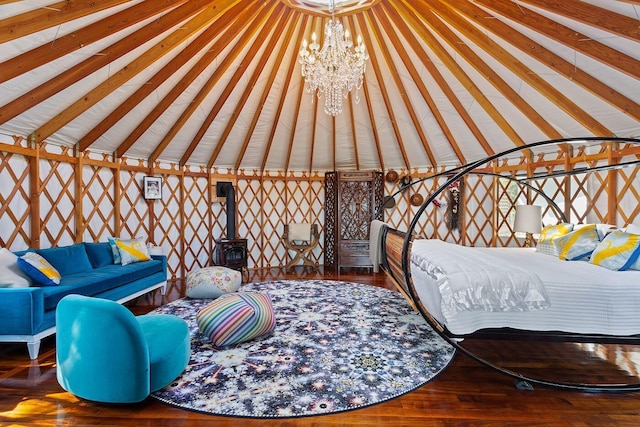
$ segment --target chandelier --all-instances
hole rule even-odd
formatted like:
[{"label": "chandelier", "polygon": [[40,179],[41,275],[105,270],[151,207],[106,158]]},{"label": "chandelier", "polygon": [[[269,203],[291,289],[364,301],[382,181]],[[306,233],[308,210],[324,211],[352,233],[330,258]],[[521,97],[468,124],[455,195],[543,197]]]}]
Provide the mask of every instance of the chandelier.
[{"label": "chandelier", "polygon": [[324,28],[324,44],[321,49],[317,42],[315,31],[311,37],[311,45],[304,39],[299,54],[299,61],[301,65],[301,74],[305,78],[307,92],[314,94],[319,98],[323,93],[325,98],[324,113],[334,116],[342,112],[342,99],[347,97],[349,92],[355,88],[355,103],[359,102],[358,91],[362,86],[368,57],[362,39],[358,35],[358,44],[352,50],[353,44],[348,31],[344,32],[342,23],[336,20],[334,14],[334,0],[330,0],[329,7],[332,16]]}]

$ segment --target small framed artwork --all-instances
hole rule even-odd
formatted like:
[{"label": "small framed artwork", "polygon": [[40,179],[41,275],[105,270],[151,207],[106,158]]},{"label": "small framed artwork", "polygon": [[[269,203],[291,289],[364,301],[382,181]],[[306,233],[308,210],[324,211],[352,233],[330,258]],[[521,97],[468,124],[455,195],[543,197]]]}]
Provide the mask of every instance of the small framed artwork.
[{"label": "small framed artwork", "polygon": [[162,198],[162,177],[145,176],[143,180],[143,195],[146,200],[157,200]]}]

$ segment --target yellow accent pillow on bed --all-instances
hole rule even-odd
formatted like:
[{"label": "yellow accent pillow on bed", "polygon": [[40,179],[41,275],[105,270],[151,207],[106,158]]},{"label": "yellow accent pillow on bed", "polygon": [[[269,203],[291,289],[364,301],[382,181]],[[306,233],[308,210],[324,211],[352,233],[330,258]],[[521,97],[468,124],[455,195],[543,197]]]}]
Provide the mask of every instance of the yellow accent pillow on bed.
[{"label": "yellow accent pillow on bed", "polygon": [[538,241],[536,248],[536,252],[550,255],[559,256],[560,248],[557,244],[556,240],[560,237],[567,234],[573,230],[573,225],[569,223],[561,223],[561,224],[545,226],[541,232]]},{"label": "yellow accent pillow on bed", "polygon": [[593,252],[589,261],[593,264],[601,266],[611,270],[626,270],[630,268],[634,268],[640,255],[640,235],[627,233],[618,230],[614,230],[608,234]]},{"label": "yellow accent pillow on bed", "polygon": [[556,243],[560,248],[559,259],[571,261],[589,257],[600,242],[600,236],[596,224],[590,224],[577,229],[556,239]]}]

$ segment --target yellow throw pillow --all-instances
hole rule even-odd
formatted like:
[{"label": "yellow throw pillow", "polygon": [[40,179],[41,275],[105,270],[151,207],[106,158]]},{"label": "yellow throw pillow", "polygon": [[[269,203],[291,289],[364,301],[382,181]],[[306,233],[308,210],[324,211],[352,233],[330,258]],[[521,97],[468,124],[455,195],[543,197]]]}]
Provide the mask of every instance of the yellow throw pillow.
[{"label": "yellow throw pillow", "polygon": [[569,261],[582,259],[583,258],[588,258],[600,242],[600,237],[597,228],[595,224],[590,224],[577,229],[569,233],[559,237],[555,241],[556,245],[561,248],[559,255],[560,259]]},{"label": "yellow throw pillow", "polygon": [[536,248],[536,252],[550,255],[559,256],[560,249],[556,241],[558,238],[567,234],[573,230],[573,225],[569,223],[562,223],[555,225],[551,225],[544,227],[540,234]]},{"label": "yellow throw pillow", "polygon": [[133,263],[150,260],[151,258],[144,240],[140,237],[135,239],[125,240],[119,239],[115,241],[120,254],[121,262],[123,266]]},{"label": "yellow throw pillow", "polygon": [[614,230],[608,234],[593,252],[589,261],[593,264],[601,266],[611,270],[626,270],[634,265],[640,256],[640,235],[626,233],[618,230]]},{"label": "yellow throw pillow", "polygon": [[45,286],[56,286],[60,284],[61,276],[59,272],[44,258],[36,252],[28,252],[18,258],[18,264],[21,269],[38,284]]}]

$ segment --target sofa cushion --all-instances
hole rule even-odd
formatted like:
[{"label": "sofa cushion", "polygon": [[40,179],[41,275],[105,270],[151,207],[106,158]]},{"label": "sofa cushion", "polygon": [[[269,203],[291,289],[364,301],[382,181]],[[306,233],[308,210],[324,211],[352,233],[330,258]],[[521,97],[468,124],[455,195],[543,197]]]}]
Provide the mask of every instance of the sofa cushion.
[{"label": "sofa cushion", "polygon": [[60,299],[69,294],[80,294],[88,296],[93,296],[106,291],[146,277],[155,273],[164,271],[162,261],[156,260],[132,264],[125,266],[113,264],[95,269],[89,272],[79,273],[62,277],[61,281],[59,286],[43,288],[44,292],[44,304],[45,310],[50,310],[55,308]]},{"label": "sofa cushion", "polygon": [[39,249],[35,251],[37,253],[47,260],[63,277],[67,275],[88,271],[93,269],[85,248],[84,243],[74,244],[74,245],[43,249]]},{"label": "sofa cushion", "polygon": [[113,260],[113,256],[110,244],[107,242],[102,242],[94,243],[85,243],[85,248],[88,256],[93,268],[97,268],[109,265],[114,264]]},{"label": "sofa cushion", "polygon": [[36,284],[44,286],[55,286],[59,284],[61,279],[60,273],[42,256],[35,252],[28,252],[18,258],[18,265]]},{"label": "sofa cushion", "polygon": [[18,256],[5,248],[0,248],[0,288],[29,287],[31,284],[31,279],[18,265]]}]

